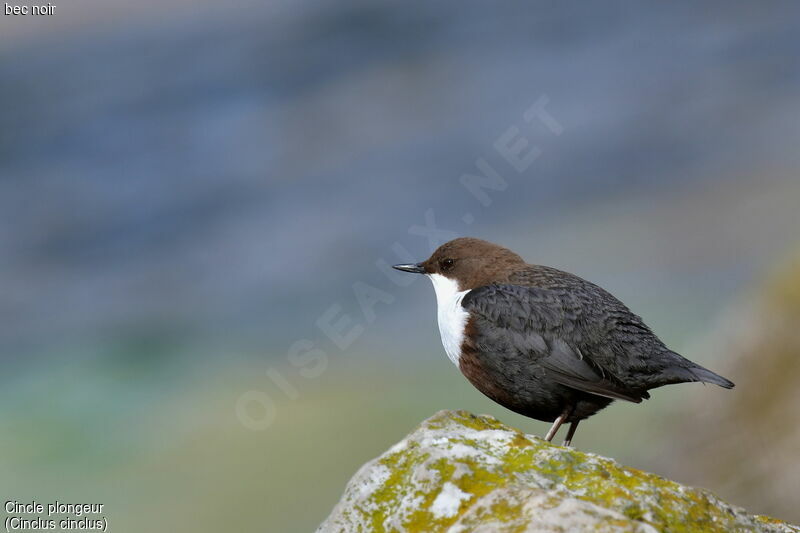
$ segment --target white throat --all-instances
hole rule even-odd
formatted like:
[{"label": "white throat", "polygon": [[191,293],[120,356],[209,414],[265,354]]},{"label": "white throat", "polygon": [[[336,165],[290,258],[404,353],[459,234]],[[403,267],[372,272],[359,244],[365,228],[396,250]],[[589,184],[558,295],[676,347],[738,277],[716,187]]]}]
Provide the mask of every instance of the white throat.
[{"label": "white throat", "polygon": [[438,313],[437,314],[441,340],[448,357],[457,367],[461,353],[461,347],[464,337],[464,331],[468,317],[468,313],[461,305],[462,300],[469,290],[459,291],[458,282],[439,274],[428,274],[432,282],[436,293]]}]

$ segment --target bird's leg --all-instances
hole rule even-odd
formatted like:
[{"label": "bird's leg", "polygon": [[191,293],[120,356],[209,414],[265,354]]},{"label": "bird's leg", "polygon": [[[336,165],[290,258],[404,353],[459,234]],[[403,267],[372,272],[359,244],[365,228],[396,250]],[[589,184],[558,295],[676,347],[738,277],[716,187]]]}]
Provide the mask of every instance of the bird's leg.
[{"label": "bird's leg", "polygon": [[545,437],[545,441],[551,442],[561,425],[562,425],[569,415],[571,410],[569,409],[563,412],[554,422],[550,429],[547,433]]},{"label": "bird's leg", "polygon": [[579,423],[578,419],[570,424],[570,426],[564,442],[562,446],[571,446],[571,442]]}]

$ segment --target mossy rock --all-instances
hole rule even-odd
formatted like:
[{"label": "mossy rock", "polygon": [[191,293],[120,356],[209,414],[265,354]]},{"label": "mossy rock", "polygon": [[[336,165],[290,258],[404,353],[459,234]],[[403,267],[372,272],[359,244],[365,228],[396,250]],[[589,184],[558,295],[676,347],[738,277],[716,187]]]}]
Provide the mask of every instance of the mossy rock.
[{"label": "mossy rock", "polygon": [[769,518],[749,514],[743,509],[727,504],[705,490],[690,488],[652,474],[621,466],[611,459],[554,445],[509,427],[490,416],[477,416],[461,411],[442,411],[425,421],[413,432],[378,458],[364,465],[349,483],[342,498],[318,532],[361,532],[384,531],[413,532],[507,532],[554,531],[720,532],[751,531],[800,533],[800,528]]}]

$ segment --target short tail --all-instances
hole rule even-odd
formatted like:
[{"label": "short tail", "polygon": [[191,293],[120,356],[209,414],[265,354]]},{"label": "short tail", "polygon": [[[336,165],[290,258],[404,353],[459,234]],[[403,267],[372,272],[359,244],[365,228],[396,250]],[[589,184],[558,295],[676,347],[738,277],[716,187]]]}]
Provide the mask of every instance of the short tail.
[{"label": "short tail", "polygon": [[731,389],[735,386],[733,382],[709,370],[686,359],[682,355],[669,351],[670,355],[676,356],[676,364],[666,369],[664,373],[670,383],[693,382],[700,382],[714,384],[727,389]]}]

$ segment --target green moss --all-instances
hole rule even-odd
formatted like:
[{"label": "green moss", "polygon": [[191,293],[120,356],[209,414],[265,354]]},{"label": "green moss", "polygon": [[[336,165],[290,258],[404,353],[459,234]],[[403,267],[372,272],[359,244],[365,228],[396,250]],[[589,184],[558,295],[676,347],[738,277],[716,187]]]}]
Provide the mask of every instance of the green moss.
[{"label": "green moss", "polygon": [[496,429],[503,430],[510,429],[497,419],[487,415],[475,415],[467,411],[461,410],[456,411],[448,411],[438,413],[423,423],[423,426],[433,429],[441,429],[451,426],[455,423],[464,427],[480,431]]},{"label": "green moss", "polygon": [[[504,522],[510,522],[519,517],[522,505],[516,504],[511,504],[505,501],[500,501],[494,503],[491,507],[491,517]],[[524,525],[520,527],[524,530]]]},{"label": "green moss", "polygon": [[[388,469],[388,478],[353,506],[364,516],[370,531],[383,531],[387,520],[399,521],[404,531],[415,532],[445,531],[481,498],[499,489],[545,491],[550,497],[546,504],[556,508],[564,497],[576,498],[619,513],[629,520],[648,524],[661,531],[677,532],[750,530],[757,524],[770,531],[789,530],[782,522],[765,517],[751,517],[720,502],[706,491],[685,487],[674,482],[639,470],[626,468],[611,460],[574,450],[556,446],[536,438],[529,438],[492,418],[460,412],[440,413],[425,422],[405,441],[404,446],[379,458],[375,464]],[[461,501],[458,511],[451,517],[436,517],[430,509],[448,481],[470,496]],[[480,507],[478,518],[497,523],[516,524],[522,511],[519,502],[496,501],[489,507]],[[615,524],[606,517],[598,517],[598,523],[607,529]],[[631,524],[620,517],[618,527],[630,528]],[[493,431],[483,437],[474,432]]]},{"label": "green moss", "polygon": [[519,447],[533,446],[533,443],[521,433],[517,433],[513,439],[510,443],[510,446]]}]

